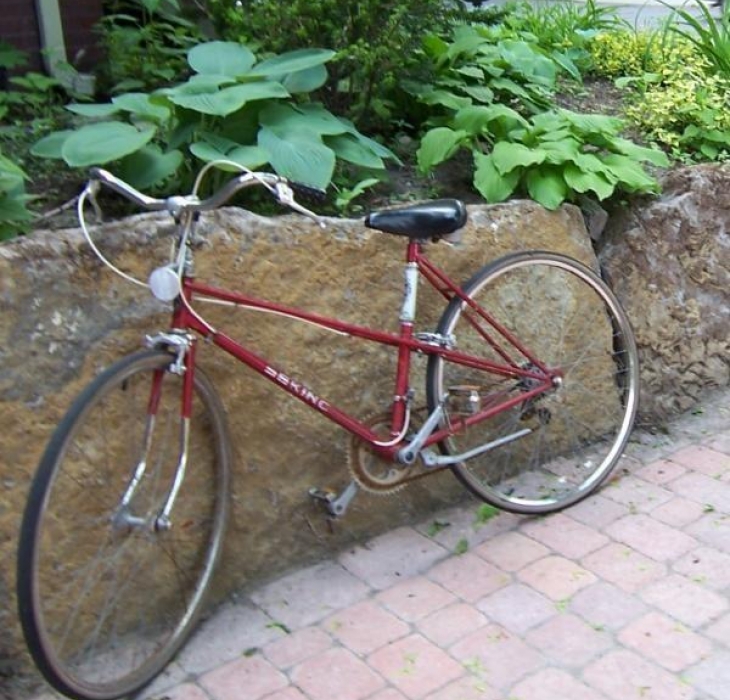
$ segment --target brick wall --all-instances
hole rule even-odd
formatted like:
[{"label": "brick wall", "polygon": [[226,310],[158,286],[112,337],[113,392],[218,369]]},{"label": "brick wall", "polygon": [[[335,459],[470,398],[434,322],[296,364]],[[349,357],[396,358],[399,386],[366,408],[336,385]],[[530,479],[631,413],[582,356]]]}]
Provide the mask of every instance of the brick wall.
[{"label": "brick wall", "polygon": [[102,17],[102,0],[60,0],[61,11],[66,41],[67,58],[80,70],[92,70],[100,55],[96,42],[97,37],[93,31],[93,26]]},{"label": "brick wall", "polygon": [[18,49],[29,53],[29,63],[24,67],[28,69],[39,70],[42,65],[40,53],[40,39],[34,0],[3,0],[2,15],[2,23],[0,23],[0,39],[8,42]]},{"label": "brick wall", "polygon": [[[95,36],[92,30],[94,24],[100,19],[102,12],[102,0],[59,0],[68,59],[82,70],[89,70],[98,58],[98,52],[95,48]],[[0,39],[9,42],[15,47],[29,53],[29,62],[24,69],[40,70],[43,64],[40,52],[41,42],[36,12],[35,0],[2,0],[2,22],[0,22]]]}]

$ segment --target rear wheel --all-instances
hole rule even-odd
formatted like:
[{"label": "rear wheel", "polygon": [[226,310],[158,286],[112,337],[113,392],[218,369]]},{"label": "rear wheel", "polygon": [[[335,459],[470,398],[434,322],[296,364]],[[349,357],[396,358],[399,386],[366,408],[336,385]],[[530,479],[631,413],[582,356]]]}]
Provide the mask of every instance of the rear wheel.
[{"label": "rear wheel", "polygon": [[[83,699],[104,700],[132,694],[152,680],[166,665],[188,636],[200,613],[220,551],[227,515],[230,453],[223,408],[208,378],[196,369],[192,417],[187,434],[181,417],[182,377],[169,370],[174,357],[159,349],[125,357],[96,378],[77,399],[52,436],[33,482],[22,525],[18,562],[18,594],[20,619],[31,654],[49,683],[66,696]],[[156,521],[176,473],[181,453],[187,453],[187,470],[170,516],[169,529]],[[127,507],[120,503],[141,461],[147,466]],[[154,420],[150,420],[152,386],[161,387]]]},{"label": "rear wheel", "polygon": [[[439,446],[445,454],[458,455],[492,441],[529,431],[529,433],[451,467],[457,477],[478,497],[502,509],[519,513],[544,513],[562,509],[588,496],[607,478],[618,461],[630,435],[638,405],[638,355],[628,319],[610,289],[591,270],[569,258],[552,253],[528,252],[507,256],[483,268],[464,285],[464,291],[487,315],[510,333],[540,362],[563,373],[559,385],[549,392],[523,402],[458,432]],[[443,402],[446,412],[445,424],[458,425],[465,413],[520,397],[531,388],[528,380],[505,377],[480,371],[431,355],[427,370],[427,392],[430,411]],[[456,297],[448,305],[438,325],[438,334],[455,337],[456,349],[505,365],[506,361],[487,340],[500,337],[483,318]],[[529,358],[501,338],[500,346],[515,367],[535,369]]]}]

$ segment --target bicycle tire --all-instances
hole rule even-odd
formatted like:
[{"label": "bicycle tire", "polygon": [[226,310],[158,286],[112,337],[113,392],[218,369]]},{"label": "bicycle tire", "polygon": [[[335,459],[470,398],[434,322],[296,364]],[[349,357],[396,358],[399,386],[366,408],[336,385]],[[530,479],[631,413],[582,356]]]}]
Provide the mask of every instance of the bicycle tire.
[{"label": "bicycle tire", "polygon": [[[18,552],[17,591],[20,621],[30,653],[48,683],[64,695],[81,700],[108,700],[134,694],[150,682],[169,662],[192,631],[200,615],[219,556],[227,518],[231,454],[223,407],[208,377],[195,368],[193,412],[189,430],[187,471],[172,511],[169,530],[150,527],[168,491],[181,449],[181,376],[169,371],[174,356],[162,349],[139,352],[119,360],[93,380],[73,403],[51,438],[34,477],[22,523]],[[146,459],[147,468],[129,508],[147,523],[144,527],[121,526],[113,516],[139,459]],[[161,371],[162,391],[151,439],[144,441],[151,381]]]},{"label": "bicycle tire", "polygon": [[[454,455],[528,428],[533,432],[452,466],[453,474],[476,496],[500,509],[521,514],[537,514],[558,511],[587,497],[603,483],[615,467],[630,436],[638,406],[639,367],[635,340],[628,320],[614,294],[597,274],[571,258],[547,252],[531,251],[509,255],[485,266],[463,285],[464,292],[548,366],[563,368],[563,383],[552,392],[530,400],[473,425],[439,444],[442,454]],[[426,385],[429,410],[443,402],[447,413],[443,425],[454,424],[467,409],[452,398],[444,400],[448,392],[459,393],[459,387],[476,387],[480,407],[524,394],[526,382],[473,370],[431,354],[427,367]],[[455,338],[456,349],[505,364],[473,326],[475,314],[456,296],[448,304],[438,324],[437,333]],[[511,346],[503,344],[516,366],[529,366],[523,355]]]}]

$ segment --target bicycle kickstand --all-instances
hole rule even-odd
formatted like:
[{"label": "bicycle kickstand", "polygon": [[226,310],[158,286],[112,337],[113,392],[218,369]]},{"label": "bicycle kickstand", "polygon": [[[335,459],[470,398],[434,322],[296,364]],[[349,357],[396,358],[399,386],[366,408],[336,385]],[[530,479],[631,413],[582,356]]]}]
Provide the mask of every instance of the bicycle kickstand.
[{"label": "bicycle kickstand", "polygon": [[342,517],[359,490],[359,485],[353,479],[339,495],[330,490],[325,490],[314,487],[309,489],[308,494],[313,500],[321,502],[328,514],[329,518],[333,520]]}]

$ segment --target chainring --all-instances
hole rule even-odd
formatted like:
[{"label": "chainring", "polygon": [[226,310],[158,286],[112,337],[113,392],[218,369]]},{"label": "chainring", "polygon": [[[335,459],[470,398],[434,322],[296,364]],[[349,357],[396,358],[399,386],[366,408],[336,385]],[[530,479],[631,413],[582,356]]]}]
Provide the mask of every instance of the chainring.
[{"label": "chainring", "polygon": [[[401,465],[395,462],[384,459],[377,454],[368,443],[353,434],[350,441],[349,449],[347,454],[349,471],[357,483],[364,489],[373,493],[387,495],[402,489],[410,479],[411,473],[417,470],[416,465]],[[376,433],[382,435],[384,441],[390,438],[391,413],[381,413],[366,418],[363,422]]]}]

